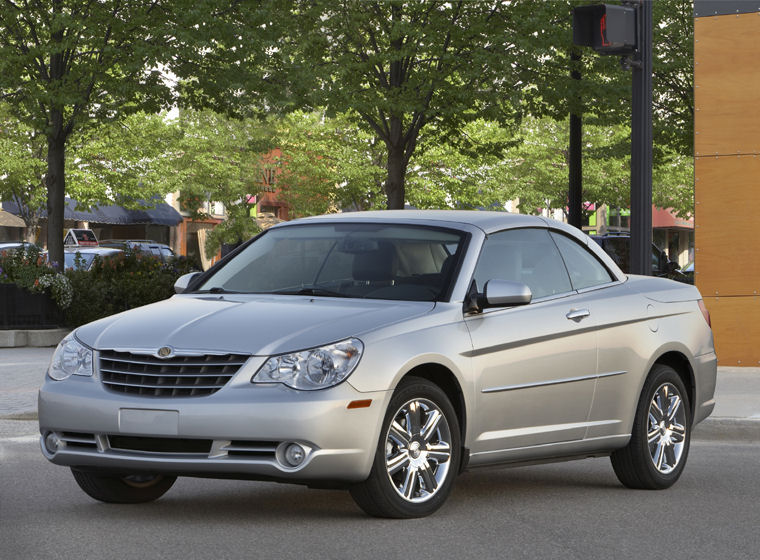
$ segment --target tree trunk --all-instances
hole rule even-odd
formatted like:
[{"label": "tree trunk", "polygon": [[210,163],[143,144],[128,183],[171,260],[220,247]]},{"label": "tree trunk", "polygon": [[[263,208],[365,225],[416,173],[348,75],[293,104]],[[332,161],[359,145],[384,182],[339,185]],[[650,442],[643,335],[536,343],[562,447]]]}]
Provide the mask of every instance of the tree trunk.
[{"label": "tree trunk", "polygon": [[48,135],[47,173],[46,178],[47,194],[47,244],[49,260],[58,270],[63,270],[63,261],[64,257],[63,242],[65,189],[65,177],[64,173],[65,161],[65,140],[62,134]]},{"label": "tree trunk", "polygon": [[37,221],[32,224],[27,224],[25,228],[24,239],[25,241],[36,244],[38,241],[39,227]]},{"label": "tree trunk", "polygon": [[384,188],[387,198],[387,209],[403,209],[405,202],[405,177],[408,160],[406,159],[403,147],[390,147],[389,145],[387,168],[388,173]]}]

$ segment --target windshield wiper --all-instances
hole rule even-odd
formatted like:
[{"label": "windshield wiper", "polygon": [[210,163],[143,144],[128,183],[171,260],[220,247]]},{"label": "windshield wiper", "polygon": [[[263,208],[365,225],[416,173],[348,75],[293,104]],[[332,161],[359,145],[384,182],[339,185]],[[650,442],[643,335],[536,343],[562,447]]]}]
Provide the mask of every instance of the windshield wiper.
[{"label": "windshield wiper", "polygon": [[185,293],[202,294],[206,293],[219,294],[239,294],[244,292],[234,291],[228,290],[224,288],[219,286],[215,286],[207,290],[197,290],[190,292]]},{"label": "windshield wiper", "polygon": [[304,287],[297,289],[290,289],[274,291],[273,294],[290,295],[308,295],[317,296],[336,297],[347,298],[352,296],[339,292],[314,286]]}]

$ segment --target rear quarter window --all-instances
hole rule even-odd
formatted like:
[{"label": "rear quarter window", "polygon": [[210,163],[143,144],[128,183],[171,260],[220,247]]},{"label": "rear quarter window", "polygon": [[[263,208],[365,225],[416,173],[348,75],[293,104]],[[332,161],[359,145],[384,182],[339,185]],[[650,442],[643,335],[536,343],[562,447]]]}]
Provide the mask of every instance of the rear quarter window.
[{"label": "rear quarter window", "polygon": [[555,232],[551,232],[552,237],[557,245],[564,261],[569,274],[573,289],[578,290],[610,283],[615,280],[603,264],[590,250],[577,241],[565,235]]}]

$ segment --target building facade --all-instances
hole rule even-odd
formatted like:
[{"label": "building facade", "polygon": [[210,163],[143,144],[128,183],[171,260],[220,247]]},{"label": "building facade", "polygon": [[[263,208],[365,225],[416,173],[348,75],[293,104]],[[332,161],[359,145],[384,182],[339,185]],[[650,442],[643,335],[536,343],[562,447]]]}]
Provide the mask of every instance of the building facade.
[{"label": "building facade", "polygon": [[712,0],[694,0],[695,115],[695,281],[711,314],[719,365],[760,366],[760,219],[760,60],[760,1]]}]

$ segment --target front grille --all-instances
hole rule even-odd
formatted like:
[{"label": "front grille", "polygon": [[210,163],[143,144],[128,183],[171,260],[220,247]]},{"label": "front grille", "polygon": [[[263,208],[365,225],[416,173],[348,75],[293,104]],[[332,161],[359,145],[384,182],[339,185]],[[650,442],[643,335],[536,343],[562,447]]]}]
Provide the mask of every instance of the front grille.
[{"label": "front grille", "polygon": [[199,454],[208,455],[211,449],[212,441],[207,439],[158,438],[152,437],[141,437],[110,435],[108,438],[110,448],[116,450],[135,451],[153,453],[184,454]]},{"label": "front grille", "polygon": [[211,395],[223,387],[247,360],[249,356],[236,354],[189,356],[179,356],[163,359],[152,356],[113,351],[101,351],[100,356],[100,374],[102,382],[107,389],[117,392],[150,397],[195,397]]},{"label": "front grille", "polygon": [[222,447],[221,451],[226,452],[227,456],[235,458],[241,457],[250,458],[274,458],[279,443],[272,441],[252,441],[234,440]]},{"label": "front grille", "polygon": [[94,434],[73,432],[63,432],[58,434],[60,439],[64,444],[66,449],[97,450],[97,442]]}]

